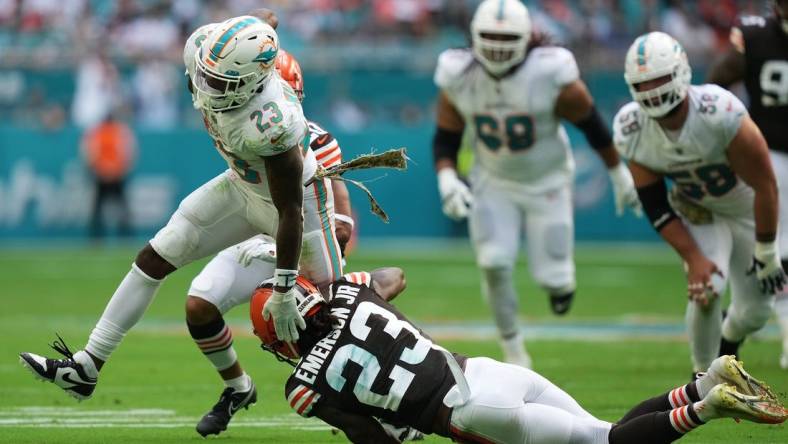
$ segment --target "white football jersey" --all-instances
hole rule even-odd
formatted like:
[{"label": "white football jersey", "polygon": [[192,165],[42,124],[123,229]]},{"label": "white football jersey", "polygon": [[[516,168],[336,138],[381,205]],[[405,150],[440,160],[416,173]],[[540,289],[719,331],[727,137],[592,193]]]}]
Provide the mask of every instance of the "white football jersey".
[{"label": "white football jersey", "polygon": [[579,78],[579,72],[573,56],[568,50],[558,47],[537,47],[529,53],[524,63],[517,67],[515,72],[499,80],[492,78],[475,59],[470,49],[452,49],[444,51],[439,57],[434,79],[437,86],[442,90],[464,118],[475,152],[475,169],[481,169],[489,175],[533,187],[544,188],[563,185],[571,182],[574,169],[574,164],[567,135],[555,113],[555,103],[563,87]]},{"label": "white football jersey", "polygon": [[[317,167],[314,152],[308,148],[310,141],[310,132],[299,101],[291,87],[274,71],[266,82],[261,92],[255,94],[244,106],[226,111],[217,112],[201,109],[203,120],[215,146],[230,168],[241,180],[244,189],[270,200],[270,195],[265,169],[264,157],[275,155],[297,146],[304,155],[303,178],[304,183],[313,176]],[[204,25],[196,30],[188,39],[184,48],[184,62],[191,79],[194,72],[194,55],[213,25]]]},{"label": "white football jersey", "polygon": [[731,169],[727,154],[728,146],[737,133],[743,119],[747,114],[746,108],[737,97],[728,91],[716,85],[690,86],[688,91],[689,109],[687,119],[679,133],[672,139],[656,121],[645,114],[636,102],[631,102],[623,107],[614,118],[614,139],[616,147],[621,155],[671,179],[685,196],[717,214],[734,217],[752,217],[754,192]]}]

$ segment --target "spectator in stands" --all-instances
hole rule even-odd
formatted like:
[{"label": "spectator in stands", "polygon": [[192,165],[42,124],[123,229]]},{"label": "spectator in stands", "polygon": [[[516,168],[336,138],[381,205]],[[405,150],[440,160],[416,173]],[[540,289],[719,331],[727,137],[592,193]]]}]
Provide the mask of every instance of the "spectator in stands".
[{"label": "spectator in stands", "polygon": [[95,185],[95,195],[90,224],[90,236],[97,240],[104,236],[104,223],[103,216],[104,208],[110,200],[114,200],[119,208],[118,215],[118,231],[121,236],[131,236],[130,213],[125,191],[126,179],[136,157],[136,142],[133,134],[129,127],[116,119],[111,113],[103,122],[86,133],[82,141],[82,147],[83,155],[87,165],[92,172]]}]

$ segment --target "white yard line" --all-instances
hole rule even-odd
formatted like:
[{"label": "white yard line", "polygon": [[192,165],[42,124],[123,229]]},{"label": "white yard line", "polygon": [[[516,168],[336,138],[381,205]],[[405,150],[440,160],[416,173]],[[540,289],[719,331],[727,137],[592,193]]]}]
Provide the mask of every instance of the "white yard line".
[{"label": "white yard line", "polygon": [[[199,416],[189,416],[177,415],[175,410],[155,409],[102,410],[84,410],[71,407],[27,406],[27,407],[0,408],[0,428],[17,427],[34,428],[180,428],[193,428],[199,420]],[[260,418],[239,417],[233,420],[231,427],[286,428],[294,430],[322,431],[330,430],[328,426],[318,420],[303,418],[295,414],[287,414]]]}]

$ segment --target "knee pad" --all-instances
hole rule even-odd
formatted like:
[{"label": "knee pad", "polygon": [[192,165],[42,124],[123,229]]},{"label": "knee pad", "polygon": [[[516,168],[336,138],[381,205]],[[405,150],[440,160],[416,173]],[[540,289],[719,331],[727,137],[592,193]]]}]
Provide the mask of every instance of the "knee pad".
[{"label": "knee pad", "polygon": [[150,244],[155,251],[163,258],[175,267],[179,268],[191,261],[190,255],[197,247],[199,243],[199,229],[177,211],[165,227],[164,227],[151,239]]},{"label": "knee pad", "polygon": [[748,333],[758,330],[764,326],[770,318],[773,305],[766,300],[762,302],[764,303],[754,304],[742,309],[736,309],[735,312],[729,312],[728,315],[731,319],[730,320],[739,326]]},{"label": "knee pad", "polygon": [[544,238],[545,251],[549,257],[559,260],[565,259],[570,253],[571,247],[571,234],[569,225],[559,223],[548,226],[545,231],[545,240]]}]

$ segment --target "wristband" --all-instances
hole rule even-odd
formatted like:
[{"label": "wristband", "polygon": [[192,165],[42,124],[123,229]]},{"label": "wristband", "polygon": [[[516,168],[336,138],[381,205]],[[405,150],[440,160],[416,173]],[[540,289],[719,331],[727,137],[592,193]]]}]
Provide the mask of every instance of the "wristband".
[{"label": "wristband", "polygon": [[773,257],[778,257],[776,242],[772,241],[770,242],[756,242],[754,250],[754,256],[761,261],[765,261],[770,259]]},{"label": "wristband", "polygon": [[350,225],[351,229],[351,231],[354,227],[354,219],[350,216],[338,213],[335,213],[334,216],[335,220],[341,221]]},{"label": "wristband", "polygon": [[291,288],[295,285],[298,275],[298,270],[284,269],[277,268],[275,270],[273,279],[274,283],[274,287],[285,288],[289,290]]}]

